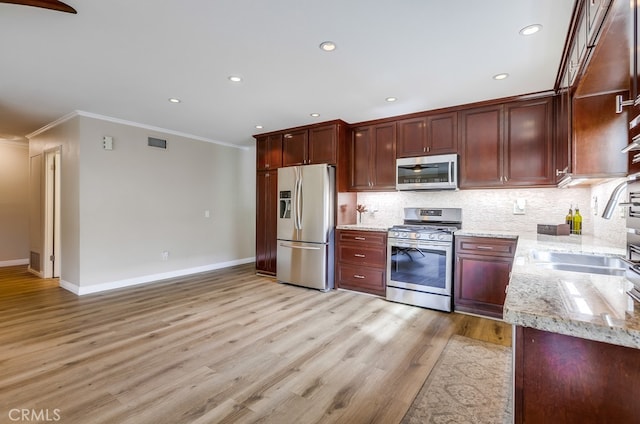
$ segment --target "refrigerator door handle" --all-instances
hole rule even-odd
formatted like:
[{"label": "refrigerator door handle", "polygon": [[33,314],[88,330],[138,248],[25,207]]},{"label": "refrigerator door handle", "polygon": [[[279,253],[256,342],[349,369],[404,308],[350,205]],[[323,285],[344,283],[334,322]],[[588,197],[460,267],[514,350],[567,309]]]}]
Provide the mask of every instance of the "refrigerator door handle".
[{"label": "refrigerator door handle", "polygon": [[297,204],[297,211],[298,227],[297,225],[298,230],[302,230],[303,197],[302,192],[303,194],[303,185],[302,172],[300,169],[300,173],[298,181]]},{"label": "refrigerator door handle", "polygon": [[292,245],[290,244],[280,243],[280,246],[288,248],[296,249],[311,250],[321,250],[321,247],[317,247],[301,246]]}]

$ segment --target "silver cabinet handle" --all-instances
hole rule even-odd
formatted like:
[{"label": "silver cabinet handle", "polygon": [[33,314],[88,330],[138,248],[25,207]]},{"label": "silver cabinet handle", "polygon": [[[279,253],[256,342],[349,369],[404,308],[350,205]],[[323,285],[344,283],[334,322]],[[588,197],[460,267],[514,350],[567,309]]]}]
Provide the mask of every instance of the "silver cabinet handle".
[{"label": "silver cabinet handle", "polygon": [[354,278],[361,279],[365,279],[365,276],[360,275],[356,274],[355,273]]},{"label": "silver cabinet handle", "polygon": [[354,254],[355,257],[364,258],[367,256],[363,254]]},{"label": "silver cabinet handle", "polygon": [[356,240],[365,241],[366,239],[365,237],[361,237],[357,236],[353,238]]},{"label": "silver cabinet handle", "polygon": [[484,246],[478,245],[480,246],[476,246],[476,249],[483,250],[493,250],[493,247],[491,246]]}]

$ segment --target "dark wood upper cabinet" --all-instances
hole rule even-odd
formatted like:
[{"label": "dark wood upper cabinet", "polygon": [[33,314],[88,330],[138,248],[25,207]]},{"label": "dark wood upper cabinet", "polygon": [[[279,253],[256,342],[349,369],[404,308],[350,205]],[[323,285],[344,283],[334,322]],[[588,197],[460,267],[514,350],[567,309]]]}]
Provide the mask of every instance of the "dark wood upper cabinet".
[{"label": "dark wood upper cabinet", "polygon": [[506,104],[466,110],[460,112],[460,188],[479,188],[550,185],[555,183],[555,175],[553,165],[553,96],[544,98],[512,102]]},{"label": "dark wood upper cabinet", "polygon": [[257,170],[263,170],[276,169],[282,166],[282,135],[278,134],[276,134],[257,138],[256,144]]},{"label": "dark wood upper cabinet", "polygon": [[395,190],[396,128],[395,122],[364,126],[355,128],[352,136],[350,153],[351,163],[351,175],[349,187],[350,191],[384,191]]},{"label": "dark wood upper cabinet", "polygon": [[313,127],[285,132],[283,136],[283,166],[290,166],[312,164],[330,164],[334,165],[337,163],[338,141],[340,133],[340,124],[331,124],[326,126]]},{"label": "dark wood upper cabinet", "polygon": [[330,164],[337,164],[338,141],[340,126],[337,124],[323,126],[317,127],[309,128],[308,144],[309,158],[308,163],[315,164],[319,164],[323,163]]},{"label": "dark wood upper cabinet", "polygon": [[503,110],[503,105],[495,105],[486,107],[461,111],[459,114],[460,118],[460,188],[490,187],[502,186],[504,177],[502,168],[503,158],[503,141],[504,137]]},{"label": "dark wood upper cabinet", "polygon": [[504,183],[511,186],[551,185],[555,183],[555,170],[553,166],[553,146],[552,142],[553,124],[553,97],[548,97],[541,99],[509,103],[504,106],[506,132],[504,159]]},{"label": "dark wood upper cabinet", "polygon": [[283,166],[288,166],[303,165],[307,163],[308,153],[308,131],[305,129],[295,131],[285,132],[283,136]]},{"label": "dark wood upper cabinet", "polygon": [[397,122],[397,157],[411,157],[438,154],[457,153],[457,112],[449,112],[447,113],[437,114],[401,120]]},{"label": "dark wood upper cabinet", "polygon": [[616,95],[621,94],[626,96],[628,92],[624,91],[573,99],[572,173],[574,177],[586,176],[593,177],[601,177],[626,176],[628,171],[627,156],[620,152],[627,145],[628,137],[628,121],[626,113],[616,114],[614,108]]}]

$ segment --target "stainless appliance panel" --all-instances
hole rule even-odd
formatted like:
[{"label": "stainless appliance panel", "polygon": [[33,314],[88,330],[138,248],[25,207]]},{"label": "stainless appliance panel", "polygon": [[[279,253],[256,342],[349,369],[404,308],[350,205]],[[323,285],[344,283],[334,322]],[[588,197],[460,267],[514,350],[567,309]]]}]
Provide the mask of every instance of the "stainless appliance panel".
[{"label": "stainless appliance panel", "polygon": [[277,247],[277,278],[280,282],[292,284],[325,291],[333,288],[333,256],[332,245],[328,244],[312,243],[279,240]]},{"label": "stainless appliance panel", "polygon": [[455,153],[446,155],[438,155],[407,158],[398,158],[396,161],[396,190],[454,190],[458,189],[458,157]]},{"label": "stainless appliance panel", "polygon": [[277,231],[277,238],[283,240],[325,243],[330,241],[335,224],[334,220],[335,190],[335,169],[327,164],[286,167],[278,169],[278,193],[279,197]]},{"label": "stainless appliance panel", "polygon": [[451,296],[452,290],[452,243],[425,243],[399,240],[388,238],[388,259],[387,264],[388,286],[431,293],[446,296]]},{"label": "stainless appliance panel", "polygon": [[391,301],[433,309],[449,312],[452,312],[452,296],[434,295],[435,294],[416,291],[399,289],[394,287],[387,287],[386,294],[386,299]]},{"label": "stainless appliance panel", "polygon": [[334,275],[333,268],[333,244],[335,221],[335,168],[325,164],[279,168],[278,173],[278,202],[276,278],[282,282],[322,290],[328,290],[333,288]]}]

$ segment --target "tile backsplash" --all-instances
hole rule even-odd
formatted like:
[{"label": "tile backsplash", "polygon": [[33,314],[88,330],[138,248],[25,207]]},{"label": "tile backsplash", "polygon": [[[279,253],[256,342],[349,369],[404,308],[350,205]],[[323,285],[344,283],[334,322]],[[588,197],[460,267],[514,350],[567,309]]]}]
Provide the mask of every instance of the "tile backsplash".
[{"label": "tile backsplash", "polygon": [[[360,192],[357,196],[357,203],[366,205],[368,211],[362,215],[362,224],[389,226],[403,222],[403,207],[458,207],[463,209],[463,228],[473,230],[528,232],[535,232],[538,224],[558,224],[563,223],[570,207],[578,207],[583,218],[583,233],[602,238],[622,247],[626,245],[626,231],[625,222],[620,213],[615,213],[611,220],[605,220],[600,216],[612,191],[624,179],[618,179],[592,187],[575,187],[563,189],[553,188],[538,188],[448,191],[426,192],[396,192],[374,193]],[[519,200],[524,202],[524,214],[514,214],[514,204]]]}]

